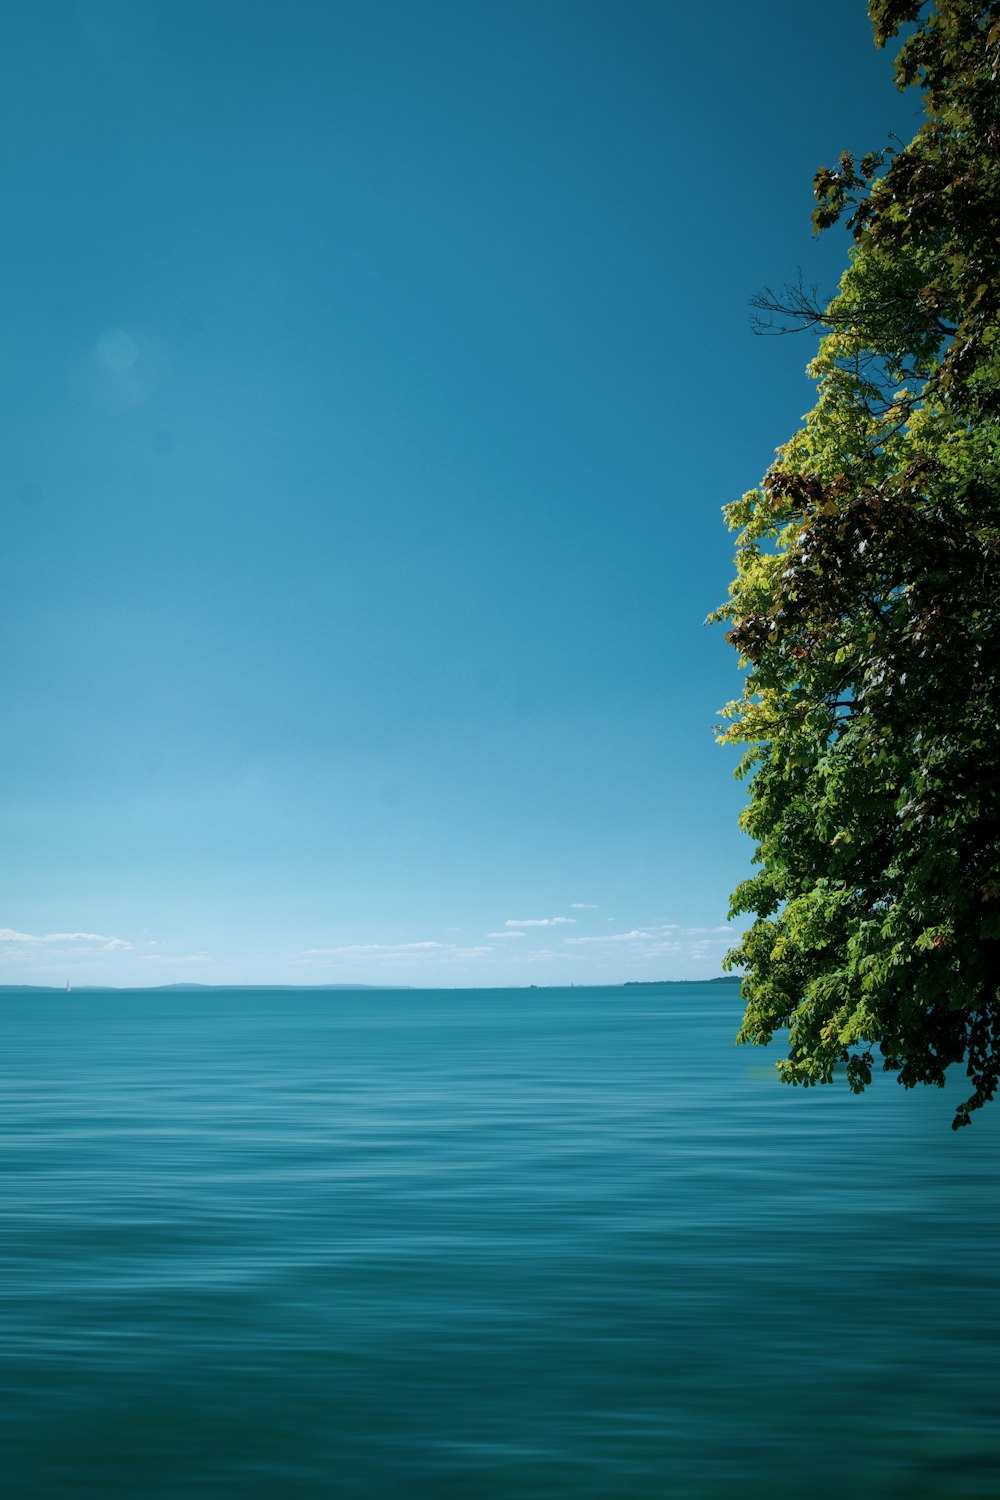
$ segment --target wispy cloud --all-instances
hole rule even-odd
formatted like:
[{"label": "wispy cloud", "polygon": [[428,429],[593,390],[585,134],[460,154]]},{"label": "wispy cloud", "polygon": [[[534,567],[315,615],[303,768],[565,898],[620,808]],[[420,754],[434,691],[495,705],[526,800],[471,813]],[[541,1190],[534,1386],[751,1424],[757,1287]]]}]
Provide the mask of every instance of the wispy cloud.
[{"label": "wispy cloud", "polygon": [[456,946],[441,943],[437,941],[428,940],[424,941],[388,944],[352,944],[333,947],[318,948],[303,950],[302,956],[307,957],[328,956],[350,954],[397,953],[418,951],[441,950]]},{"label": "wispy cloud", "polygon": [[571,909],[586,910],[595,910],[599,908],[596,903],[570,902]]},{"label": "wispy cloud", "polygon": [[561,925],[573,925],[576,919],[558,916],[557,917],[537,919],[506,919],[505,928],[543,928]]},{"label": "wispy cloud", "polygon": [[732,938],[741,931],[738,923],[723,923],[712,926],[683,926],[674,922],[667,922],[656,919],[652,924],[659,933],[689,938],[705,938],[711,940],[723,937]]},{"label": "wispy cloud", "polygon": [[83,943],[99,945],[103,951],[128,951],[132,949],[132,943],[117,937],[86,932],[65,932],[37,935],[24,933],[6,928],[0,928],[0,942],[8,942],[31,946],[36,946],[52,944]]},{"label": "wispy cloud", "polygon": [[498,932],[491,932],[486,934],[487,937],[493,939],[511,939],[524,938],[528,935],[523,931],[509,930]]},{"label": "wispy cloud", "polygon": [[642,940],[654,940],[654,935],[645,931],[636,929],[623,933],[593,935],[595,936],[569,937],[563,939],[564,944],[573,945],[596,943],[602,944],[616,942],[626,942]]},{"label": "wispy cloud", "polygon": [[211,956],[205,952],[172,956],[156,953],[149,953],[141,955],[144,960],[165,965],[181,965],[191,963],[209,961]]},{"label": "wispy cloud", "polygon": [[494,951],[490,946],[463,946],[453,943],[445,943],[435,940],[423,940],[415,942],[352,944],[302,950],[298,957],[305,960],[316,958],[349,957],[375,957],[408,956],[427,954],[444,957],[477,957]]}]

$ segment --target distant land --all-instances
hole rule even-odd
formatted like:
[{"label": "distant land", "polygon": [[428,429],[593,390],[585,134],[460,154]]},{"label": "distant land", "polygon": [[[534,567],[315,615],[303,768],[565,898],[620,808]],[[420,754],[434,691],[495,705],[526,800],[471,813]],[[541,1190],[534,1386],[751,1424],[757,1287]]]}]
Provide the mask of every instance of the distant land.
[{"label": "distant land", "polygon": [[[155,986],[89,985],[72,985],[70,993],[104,992],[113,990],[155,992],[281,991],[341,991],[409,989],[413,986],[391,985],[381,986],[361,983],[355,984],[288,985],[272,984],[220,984],[175,983]],[[25,984],[15,985],[0,985],[0,993],[11,992],[34,991],[50,993],[67,993],[65,985],[46,986]]]},{"label": "distant land", "polygon": [[657,987],[680,984],[703,984],[710,983],[739,984],[743,976],[739,975],[722,975],[704,979],[640,981],[625,981],[622,987],[656,986]]},{"label": "distant land", "polygon": [[[431,986],[383,985],[342,983],[313,985],[176,983],[156,986],[73,985],[70,993],[78,994],[119,990],[155,993],[272,992],[415,991],[424,988],[431,990],[454,988],[463,989],[568,989],[644,987],[660,987],[676,985],[740,984],[741,975],[722,975],[706,979],[686,980],[628,981],[619,984],[598,985],[502,986]],[[25,992],[54,993],[67,993],[66,987],[58,985],[0,984],[0,994]]]}]

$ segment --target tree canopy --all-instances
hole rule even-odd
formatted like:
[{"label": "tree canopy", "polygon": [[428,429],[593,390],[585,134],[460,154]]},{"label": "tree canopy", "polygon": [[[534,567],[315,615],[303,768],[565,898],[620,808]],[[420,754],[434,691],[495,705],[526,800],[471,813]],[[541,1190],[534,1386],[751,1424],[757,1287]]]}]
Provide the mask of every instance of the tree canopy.
[{"label": "tree canopy", "polygon": [[1000,1068],[1000,28],[1000,0],[870,0],[868,10],[878,46],[906,31],[895,65],[898,87],[922,90],[925,117],[913,140],[817,172],[815,229],[845,221],[853,241],[838,292],[825,307],[802,285],[757,298],[759,316],[782,327],[818,326],[824,334],[809,371],[817,383],[817,403],[756,488],[725,510],[739,536],[729,601],[717,612],[746,669],[744,696],[727,707],[722,740],[747,746],[738,774],[751,782],[742,824],[756,842],[758,871],[735,890],[730,913],[755,920],[727,963],[742,970],[745,1014],[738,1040],[762,1044],[788,1027],[787,1055],[777,1066],[790,1083],[830,1083],[839,1064],[857,1093],[870,1083],[876,1052],[902,1085],[943,1084],[948,1067],[964,1063],[972,1088],[952,1122],[956,1129],[995,1094]]}]

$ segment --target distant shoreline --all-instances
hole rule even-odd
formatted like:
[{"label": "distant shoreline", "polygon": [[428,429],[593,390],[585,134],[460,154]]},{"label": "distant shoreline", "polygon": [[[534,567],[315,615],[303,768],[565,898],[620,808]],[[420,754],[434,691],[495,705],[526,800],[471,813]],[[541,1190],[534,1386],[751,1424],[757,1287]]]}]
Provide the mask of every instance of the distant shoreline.
[{"label": "distant shoreline", "polygon": [[346,983],[312,985],[252,984],[211,984],[183,983],[151,986],[105,985],[78,985],[67,992],[65,986],[52,985],[10,984],[0,985],[0,994],[26,993],[73,994],[116,992],[171,993],[278,992],[282,993],[379,992],[429,992],[454,989],[474,991],[505,990],[576,990],[646,987],[654,988],[681,985],[738,984],[741,976],[721,975],[710,978],[645,981],[627,981],[606,984],[502,985],[429,985],[419,986]]}]

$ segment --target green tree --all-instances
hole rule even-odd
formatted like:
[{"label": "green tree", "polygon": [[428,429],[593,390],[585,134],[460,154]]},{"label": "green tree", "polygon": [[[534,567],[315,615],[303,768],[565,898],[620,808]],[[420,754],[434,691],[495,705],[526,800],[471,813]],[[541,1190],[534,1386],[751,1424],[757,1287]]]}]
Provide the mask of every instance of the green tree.
[{"label": "green tree", "polygon": [[738,1041],[765,1044],[787,1026],[789,1049],[777,1068],[790,1083],[830,1082],[839,1063],[857,1093],[870,1082],[876,1049],[903,1086],[944,1082],[947,1068],[963,1062],[973,1089],[952,1121],[955,1129],[994,1095],[1000,1072],[1000,0],[871,0],[868,8],[878,46],[908,29],[895,64],[898,85],[922,90],[926,116],[914,140],[816,174],[814,226],[820,231],[844,218],[853,240],[837,296],[825,308],[802,286],[756,299],[761,314],[824,331],[811,371],[817,382],[817,403],[755,490],[727,508],[727,523],[739,533],[731,598],[718,612],[746,670],[744,695],[727,707],[722,740],[748,746],[737,774],[751,779],[743,826],[756,841],[758,872],[734,892],[731,912],[755,917],[727,964],[742,969],[745,1014]]}]

